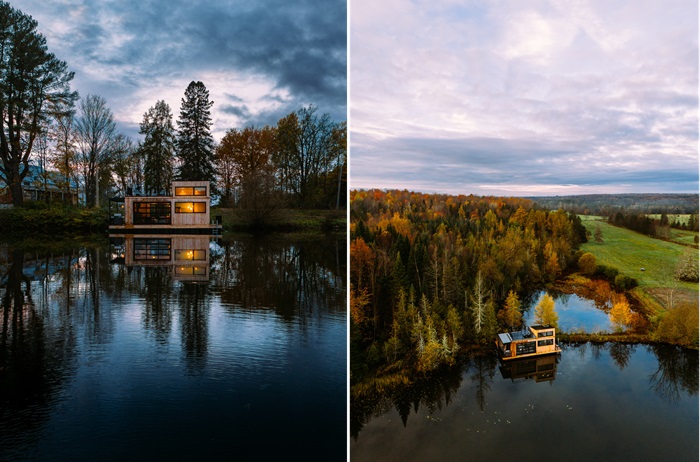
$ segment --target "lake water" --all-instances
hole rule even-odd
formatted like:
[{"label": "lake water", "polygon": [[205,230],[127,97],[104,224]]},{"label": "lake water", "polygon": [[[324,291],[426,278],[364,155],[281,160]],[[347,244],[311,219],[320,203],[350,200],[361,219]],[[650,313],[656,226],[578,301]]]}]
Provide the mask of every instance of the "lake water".
[{"label": "lake water", "polygon": [[577,346],[565,345],[560,358],[549,356],[533,361],[501,365],[494,354],[471,358],[467,363],[388,397],[351,405],[351,460],[356,461],[440,461],[455,460],[488,461],[498,460],[537,461],[553,459],[571,461],[662,461],[698,461],[698,353],[672,347],[611,344],[603,345],[584,344]]},{"label": "lake water", "polygon": [[[555,299],[555,308],[558,315],[558,324],[559,330],[568,332],[583,331],[588,333],[603,332],[613,332],[614,328],[606,311],[597,307],[594,301],[579,296],[575,294],[567,294],[553,291],[549,293]],[[526,325],[535,325],[535,308],[542,298],[548,292],[542,291],[535,295],[533,304],[524,314],[523,318]]]},{"label": "lake water", "polygon": [[0,244],[0,296],[2,311],[0,341],[0,460],[345,460],[347,439],[346,388],[346,247],[344,238],[237,240],[209,244],[209,237],[186,240],[173,236],[160,236],[159,240],[88,244]]}]

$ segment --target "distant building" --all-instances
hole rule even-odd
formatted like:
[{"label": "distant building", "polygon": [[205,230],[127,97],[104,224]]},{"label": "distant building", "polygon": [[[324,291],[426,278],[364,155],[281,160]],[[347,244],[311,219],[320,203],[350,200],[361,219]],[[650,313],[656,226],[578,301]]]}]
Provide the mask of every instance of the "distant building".
[{"label": "distant building", "polygon": [[[28,173],[22,182],[23,193],[25,201],[38,201],[61,202],[73,204],[77,204],[84,201],[84,195],[74,180],[67,180],[59,173],[55,171],[46,170],[39,165],[30,164]],[[0,204],[12,204],[12,199],[10,190],[4,178],[0,177]],[[67,183],[70,188],[65,188]]]}]

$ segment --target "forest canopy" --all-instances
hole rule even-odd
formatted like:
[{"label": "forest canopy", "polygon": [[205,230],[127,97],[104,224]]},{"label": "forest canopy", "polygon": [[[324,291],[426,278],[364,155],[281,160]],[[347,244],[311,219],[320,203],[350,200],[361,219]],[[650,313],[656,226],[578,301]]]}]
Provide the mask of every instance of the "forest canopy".
[{"label": "forest canopy", "polygon": [[530,200],[518,198],[440,195],[405,191],[361,190],[350,192],[351,316],[351,379],[356,380],[378,368],[405,362],[424,372],[452,362],[460,344],[491,341],[496,332],[512,323],[512,316],[500,312],[512,304],[516,294],[527,294],[559,277],[566,268],[578,266],[578,245],[586,240],[585,229],[576,215],[562,211],[539,210]]}]

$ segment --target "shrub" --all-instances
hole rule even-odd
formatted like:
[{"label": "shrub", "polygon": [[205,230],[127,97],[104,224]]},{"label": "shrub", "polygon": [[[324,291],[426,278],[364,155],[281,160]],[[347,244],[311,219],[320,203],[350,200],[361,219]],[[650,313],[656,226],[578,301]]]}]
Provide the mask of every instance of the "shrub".
[{"label": "shrub", "polygon": [[618,274],[614,280],[614,285],[618,290],[625,291],[630,290],[638,286],[638,282],[636,279],[629,276],[623,275]]}]

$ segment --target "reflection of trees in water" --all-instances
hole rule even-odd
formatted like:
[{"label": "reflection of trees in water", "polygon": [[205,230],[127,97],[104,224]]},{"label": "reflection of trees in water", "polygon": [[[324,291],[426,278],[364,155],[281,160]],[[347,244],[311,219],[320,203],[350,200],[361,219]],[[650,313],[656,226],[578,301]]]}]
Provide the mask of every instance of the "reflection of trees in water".
[{"label": "reflection of trees in water", "polygon": [[473,369],[474,373],[472,374],[471,379],[476,385],[476,401],[480,411],[483,411],[486,404],[486,394],[490,389],[490,383],[493,379],[498,361],[496,357],[491,355],[478,355],[473,360],[474,365]]},{"label": "reflection of trees in water", "polygon": [[654,391],[660,396],[670,402],[678,402],[684,394],[698,395],[698,352],[673,346],[661,345],[653,345],[646,348],[656,356],[658,363],[658,368],[650,377],[650,383]]},{"label": "reflection of trees in water", "polygon": [[181,283],[177,293],[178,304],[180,308],[179,320],[182,334],[181,340],[186,357],[187,368],[190,373],[198,373],[204,370],[206,364],[208,345],[208,320],[210,307],[208,289],[207,285],[192,283]]},{"label": "reflection of trees in water", "polygon": [[3,283],[0,287],[1,310],[0,353],[0,453],[8,455],[16,443],[24,439],[26,432],[30,432],[40,426],[49,414],[41,411],[53,401],[60,390],[64,378],[70,375],[75,367],[75,339],[71,330],[54,318],[48,306],[36,306],[34,299],[34,290],[38,293],[39,304],[48,300],[41,285],[24,274],[25,254],[23,250],[11,250],[11,263],[5,274],[0,274]]},{"label": "reflection of trees in water", "polygon": [[344,241],[330,240],[322,243],[318,241],[289,241],[275,238],[221,242],[222,251],[212,266],[212,275],[216,291],[220,293],[221,300],[230,306],[240,306],[244,308],[272,308],[287,320],[299,319],[303,322],[306,314],[312,314],[315,307],[323,307],[327,311],[341,313],[345,311],[346,296],[344,287],[346,254]]},{"label": "reflection of trees in water", "polygon": [[628,364],[630,358],[632,354],[636,349],[636,345],[631,344],[615,343],[611,343],[609,348],[609,352],[613,360],[621,370],[625,368]]},{"label": "reflection of trees in water", "polygon": [[473,357],[460,367],[449,368],[429,376],[416,379],[411,385],[397,388],[392,393],[381,395],[365,396],[361,402],[351,399],[351,414],[350,425],[351,435],[356,439],[365,424],[374,418],[382,415],[394,409],[400,416],[404,425],[407,426],[411,410],[417,414],[422,404],[430,414],[451,404],[455,395],[462,385],[463,378],[471,372],[469,377],[475,388],[475,403],[482,412],[486,404],[486,398],[498,366],[498,360],[495,355],[481,354]]},{"label": "reflection of trees in water", "polygon": [[142,313],[142,323],[145,330],[153,332],[158,343],[163,344],[167,344],[171,332],[172,324],[172,312],[170,304],[173,288],[173,283],[171,275],[167,267],[146,267],[133,269],[142,277],[142,283],[139,288],[139,293],[143,298],[145,303]]}]

